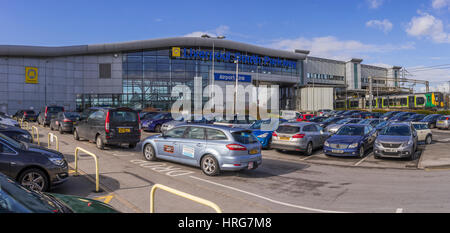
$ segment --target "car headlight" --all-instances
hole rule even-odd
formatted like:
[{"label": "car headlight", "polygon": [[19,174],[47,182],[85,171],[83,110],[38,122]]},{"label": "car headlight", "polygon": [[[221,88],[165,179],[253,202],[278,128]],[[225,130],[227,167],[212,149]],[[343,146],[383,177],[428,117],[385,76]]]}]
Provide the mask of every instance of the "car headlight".
[{"label": "car headlight", "polygon": [[325,141],[324,146],[330,147],[329,146],[329,145],[328,141]]},{"label": "car headlight", "polygon": [[50,161],[54,164],[58,166],[62,166],[64,163],[64,159],[60,158],[49,158]]},{"label": "car headlight", "polygon": [[358,147],[359,143],[354,143],[348,146],[350,147],[347,148],[354,148]]},{"label": "car headlight", "polygon": [[265,138],[270,134],[267,133],[263,133],[265,134],[262,134],[256,137],[261,138]]},{"label": "car headlight", "polygon": [[380,141],[376,140],[375,142],[375,146],[381,146],[381,145]]},{"label": "car headlight", "polygon": [[405,147],[413,144],[413,141],[409,140],[407,142],[403,143],[403,145],[401,146]]},{"label": "car headlight", "polygon": [[31,136],[26,134],[22,134],[21,136],[26,139],[31,139]]}]

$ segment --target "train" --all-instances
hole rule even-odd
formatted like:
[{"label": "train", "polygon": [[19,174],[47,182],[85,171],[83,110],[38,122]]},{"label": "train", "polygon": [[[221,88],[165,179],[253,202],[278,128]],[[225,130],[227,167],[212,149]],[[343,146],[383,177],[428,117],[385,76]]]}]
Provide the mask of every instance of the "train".
[{"label": "train", "polygon": [[[444,108],[445,104],[444,101],[444,94],[440,92],[429,92],[427,93],[405,94],[398,95],[378,96],[374,96],[372,101],[372,105],[373,109],[424,109],[435,110]],[[347,98],[347,109],[369,109],[370,100],[365,97],[360,97],[356,98]],[[335,109],[341,109],[346,108],[346,100],[335,100]]]}]

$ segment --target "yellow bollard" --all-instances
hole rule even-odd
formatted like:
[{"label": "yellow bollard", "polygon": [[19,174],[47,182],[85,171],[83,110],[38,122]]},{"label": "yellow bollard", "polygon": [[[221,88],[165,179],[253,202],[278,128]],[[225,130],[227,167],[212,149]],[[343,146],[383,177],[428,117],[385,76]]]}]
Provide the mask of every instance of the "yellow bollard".
[{"label": "yellow bollard", "polygon": [[99,171],[98,160],[96,155],[82,148],[78,147],[76,147],[75,152],[75,172],[74,176],[78,176],[78,152],[81,151],[93,157],[95,162],[96,170],[96,188],[95,192],[100,192],[99,185]]},{"label": "yellow bollard", "polygon": [[51,144],[51,139],[56,139],[56,150],[59,151],[59,141],[57,136],[52,133],[48,133],[48,147],[50,150]]},{"label": "yellow bollard", "polygon": [[36,126],[32,126],[31,128],[32,130],[33,144],[35,141],[34,133],[36,130],[36,137],[38,145],[40,145],[40,139],[39,141],[40,136],[39,135],[39,131],[37,127]]}]

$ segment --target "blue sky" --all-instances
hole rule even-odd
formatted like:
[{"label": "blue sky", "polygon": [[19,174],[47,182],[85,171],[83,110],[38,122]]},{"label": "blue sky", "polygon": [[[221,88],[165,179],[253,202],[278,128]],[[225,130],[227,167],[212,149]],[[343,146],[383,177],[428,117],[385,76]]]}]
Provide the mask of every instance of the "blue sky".
[{"label": "blue sky", "polygon": [[51,46],[89,44],[126,41],[177,36],[197,36],[204,33],[225,35],[228,39],[280,49],[302,49],[311,50],[311,55],[336,59],[363,58],[365,64],[396,65],[408,68],[415,78],[431,80],[434,86],[442,86],[446,81],[450,81],[449,69],[438,69],[418,71],[418,67],[423,67],[450,63],[450,0],[361,0],[259,1],[212,1],[120,1],[112,0],[106,1],[86,0],[70,1],[44,1],[0,0],[0,44],[44,45]]}]

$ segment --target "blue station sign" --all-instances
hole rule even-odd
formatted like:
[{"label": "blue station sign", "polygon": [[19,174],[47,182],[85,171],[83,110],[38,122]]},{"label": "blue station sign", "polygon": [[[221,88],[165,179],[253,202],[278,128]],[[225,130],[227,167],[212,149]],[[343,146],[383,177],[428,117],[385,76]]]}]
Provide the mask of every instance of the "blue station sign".
[{"label": "blue station sign", "polygon": [[[231,81],[235,82],[236,80],[236,74],[217,73],[214,73],[214,79],[217,81]],[[239,77],[238,82],[252,82],[251,75],[243,75],[239,74]]]}]

